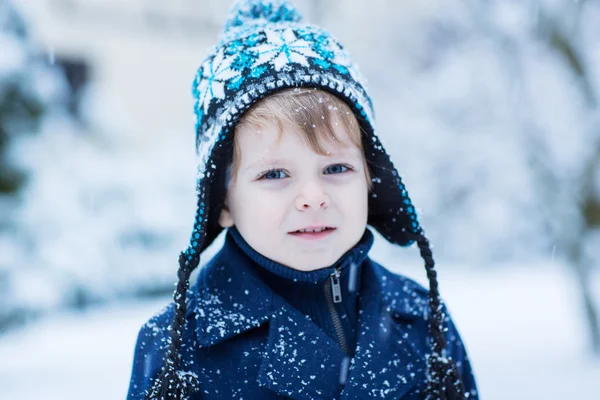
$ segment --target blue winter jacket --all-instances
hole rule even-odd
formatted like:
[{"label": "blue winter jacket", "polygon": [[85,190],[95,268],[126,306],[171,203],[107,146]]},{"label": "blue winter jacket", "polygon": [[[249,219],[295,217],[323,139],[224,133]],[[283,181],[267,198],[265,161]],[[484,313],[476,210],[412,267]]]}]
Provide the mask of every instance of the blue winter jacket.
[{"label": "blue winter jacket", "polygon": [[[183,339],[181,369],[196,376],[200,384],[190,399],[362,399],[377,398],[414,400],[422,398],[426,382],[428,291],[408,278],[392,273],[367,257],[373,242],[372,233],[367,229],[361,241],[331,267],[311,272],[299,272],[272,261],[252,249],[234,227],[227,232],[224,246],[214,258],[200,270],[197,279],[188,292],[186,323]],[[142,399],[161,369],[174,310],[172,303],[141,327],[136,346],[128,400]],[[456,362],[471,399],[478,399],[475,382],[466,352],[457,330],[446,312],[448,353]]]}]

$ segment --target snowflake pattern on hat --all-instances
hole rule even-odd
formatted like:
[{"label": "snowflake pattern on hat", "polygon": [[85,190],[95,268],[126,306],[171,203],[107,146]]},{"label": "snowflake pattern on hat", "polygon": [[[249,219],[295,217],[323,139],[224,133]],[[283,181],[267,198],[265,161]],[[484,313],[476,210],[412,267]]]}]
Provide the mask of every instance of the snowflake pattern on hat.
[{"label": "snowflake pattern on hat", "polygon": [[[271,68],[278,72],[284,70],[291,70],[295,64],[305,67],[317,66],[324,70],[332,68],[339,73],[346,74],[351,74],[352,79],[364,87],[364,79],[343,47],[319,28],[307,26],[300,29],[288,27],[277,30],[273,29],[266,29],[242,38],[238,38],[220,47],[203,62],[195,82],[206,85],[204,80],[222,82],[226,80],[232,80],[238,87],[232,85],[231,89],[239,89],[239,79],[231,78],[243,78],[242,72],[246,72],[249,78],[260,78],[263,73]],[[198,90],[201,94],[205,87],[201,86]],[[200,104],[204,102],[205,98],[203,94]]]}]

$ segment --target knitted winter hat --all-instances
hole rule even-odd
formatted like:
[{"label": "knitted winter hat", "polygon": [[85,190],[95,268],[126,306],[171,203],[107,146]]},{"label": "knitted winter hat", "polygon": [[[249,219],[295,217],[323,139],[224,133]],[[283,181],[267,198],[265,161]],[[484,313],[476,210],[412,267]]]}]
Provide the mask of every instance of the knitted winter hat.
[{"label": "knitted winter hat", "polygon": [[370,194],[368,223],[392,243],[405,246],[418,242],[430,282],[430,330],[432,338],[432,354],[429,358],[430,392],[433,397],[445,398],[444,392],[457,392],[461,397],[464,392],[460,386],[448,390],[448,380],[461,383],[454,367],[441,355],[446,345],[442,332],[443,314],[429,245],[418,222],[415,210],[400,177],[376,134],[373,107],[362,76],[342,45],[323,29],[303,23],[299,12],[287,0],[239,0],[232,9],[219,42],[199,68],[193,84],[196,117],[196,145],[200,157],[197,181],[198,205],[190,245],[180,256],[179,281],[175,294],[176,312],[172,326],[171,339],[164,368],[148,396],[153,399],[179,399],[185,397],[185,389],[193,386],[193,382],[185,382],[178,370],[182,330],[185,322],[186,298],[190,273],[198,266],[200,253],[211,244],[222,229],[218,223],[225,194],[225,171],[231,159],[234,127],[244,112],[260,99],[281,89],[301,87],[317,88],[331,93],[347,103],[354,113],[362,128],[364,151],[374,185]]}]

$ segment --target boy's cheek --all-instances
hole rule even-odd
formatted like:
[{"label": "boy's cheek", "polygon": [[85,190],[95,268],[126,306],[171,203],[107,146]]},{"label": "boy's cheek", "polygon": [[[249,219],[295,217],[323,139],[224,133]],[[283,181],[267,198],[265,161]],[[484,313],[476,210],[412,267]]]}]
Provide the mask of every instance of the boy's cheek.
[{"label": "boy's cheek", "polygon": [[247,191],[241,196],[244,203],[247,204],[256,204],[260,206],[265,205],[281,205],[287,203],[292,202],[296,196],[293,190],[280,187],[276,187],[272,185],[264,185],[266,186],[253,188]]},{"label": "boy's cheek", "polygon": [[250,192],[243,196],[240,196],[236,201],[238,210],[238,214],[243,214],[248,219],[259,220],[266,218],[270,220],[277,217],[282,211],[286,209],[286,204],[292,204],[280,194],[260,192],[261,191],[253,191],[255,192]]}]

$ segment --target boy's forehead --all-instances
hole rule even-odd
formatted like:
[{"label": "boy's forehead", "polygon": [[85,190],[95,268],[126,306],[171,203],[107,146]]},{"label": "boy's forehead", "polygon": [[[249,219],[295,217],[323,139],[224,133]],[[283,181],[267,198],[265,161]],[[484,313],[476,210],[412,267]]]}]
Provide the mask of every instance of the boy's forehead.
[{"label": "boy's forehead", "polygon": [[[303,145],[305,147],[310,148],[309,143],[304,139],[302,134],[295,129],[297,128],[283,121],[272,120],[262,123],[261,126],[246,126],[236,131],[237,138],[236,143],[244,153],[254,153],[271,149],[273,151],[285,149],[287,147]],[[352,142],[350,135],[340,123],[333,128],[335,132],[335,137],[328,137],[324,134],[317,136],[321,146],[330,154],[341,153],[347,153],[355,150],[359,150],[356,145]],[[315,125],[314,129],[319,129]]]},{"label": "boy's forehead", "polygon": [[[269,157],[276,157],[280,154],[287,154],[308,151],[312,153],[318,154],[300,134],[294,132],[284,131],[279,135],[275,136],[271,135],[267,135],[263,132],[259,132],[251,138],[247,137],[248,140],[240,140],[240,150],[243,155],[249,159]],[[336,134],[337,138],[327,138],[323,137],[320,141],[320,145],[327,154],[322,156],[338,156],[359,154],[360,150],[352,143],[347,134],[342,135]]]}]

